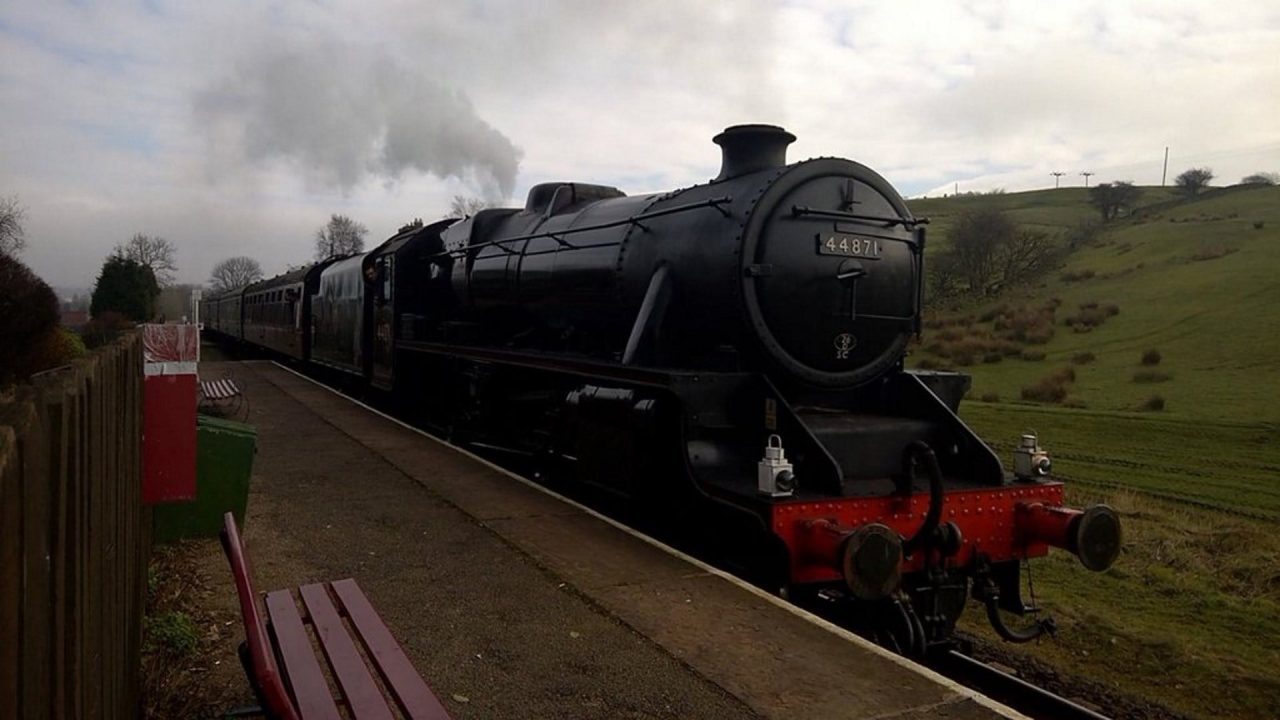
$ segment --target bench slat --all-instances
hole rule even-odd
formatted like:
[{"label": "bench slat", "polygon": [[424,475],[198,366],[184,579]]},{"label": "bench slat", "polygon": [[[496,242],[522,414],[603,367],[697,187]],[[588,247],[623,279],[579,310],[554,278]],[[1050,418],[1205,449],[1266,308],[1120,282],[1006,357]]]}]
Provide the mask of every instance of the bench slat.
[{"label": "bench slat", "polygon": [[333,700],[328,683],[321,669],[291,593],[287,589],[266,594],[266,606],[275,632],[276,640],[299,714],[303,720],[341,720],[341,716]]},{"label": "bench slat", "polygon": [[220,534],[222,544],[229,560],[240,604],[246,635],[246,643],[253,668],[253,678],[263,696],[264,703],[274,716],[282,720],[297,720],[297,716],[275,661],[262,617],[243,545],[233,513],[224,513],[224,528]]},{"label": "bench slat", "polygon": [[202,394],[207,398],[215,400],[219,400],[228,399],[237,396],[240,392],[238,387],[233,381],[227,380],[215,380],[211,381],[200,382],[200,387]]},{"label": "bench slat", "polygon": [[324,652],[341,688],[355,720],[395,720],[392,712],[348,632],[324,587],[318,583],[300,587],[300,593]]},{"label": "bench slat", "polygon": [[412,720],[449,720],[448,713],[413,667],[409,659],[353,579],[345,579],[331,583],[334,592],[405,715]]}]

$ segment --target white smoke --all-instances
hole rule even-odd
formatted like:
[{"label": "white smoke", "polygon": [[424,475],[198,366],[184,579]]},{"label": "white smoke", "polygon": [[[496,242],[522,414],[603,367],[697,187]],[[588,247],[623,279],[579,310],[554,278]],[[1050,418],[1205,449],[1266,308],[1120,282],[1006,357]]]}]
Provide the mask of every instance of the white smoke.
[{"label": "white smoke", "polygon": [[233,73],[199,93],[194,101],[198,123],[209,132],[216,163],[241,162],[256,164],[282,159],[292,162],[312,180],[349,190],[369,176],[393,181],[409,170],[471,182],[489,200],[511,195],[522,153],[508,138],[481,118],[465,94],[395,62],[384,53],[362,51],[336,41],[289,49],[271,47],[238,63]]}]

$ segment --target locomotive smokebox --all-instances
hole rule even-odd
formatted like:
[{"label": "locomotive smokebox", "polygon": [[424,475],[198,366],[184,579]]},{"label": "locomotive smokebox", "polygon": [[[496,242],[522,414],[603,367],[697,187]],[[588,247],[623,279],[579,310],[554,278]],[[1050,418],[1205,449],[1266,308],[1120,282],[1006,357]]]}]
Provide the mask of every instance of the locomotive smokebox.
[{"label": "locomotive smokebox", "polygon": [[719,174],[714,181],[720,181],[746,174],[786,166],[786,147],[796,140],[796,136],[777,126],[760,124],[730,126],[712,140],[722,148],[722,166]]}]

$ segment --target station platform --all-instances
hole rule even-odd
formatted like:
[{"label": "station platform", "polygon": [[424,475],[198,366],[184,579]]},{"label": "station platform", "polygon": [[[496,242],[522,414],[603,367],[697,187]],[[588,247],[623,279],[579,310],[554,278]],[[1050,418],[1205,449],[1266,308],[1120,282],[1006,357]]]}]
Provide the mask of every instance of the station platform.
[{"label": "station platform", "polygon": [[725,718],[888,719],[1022,717],[1011,710],[820,620],[782,601],[447,444],[371,410],[273,362],[202,363],[201,374],[234,376],[250,404],[248,421],[258,429],[258,447],[244,532],[258,588],[273,589],[350,576],[358,580],[422,674],[455,718]]}]

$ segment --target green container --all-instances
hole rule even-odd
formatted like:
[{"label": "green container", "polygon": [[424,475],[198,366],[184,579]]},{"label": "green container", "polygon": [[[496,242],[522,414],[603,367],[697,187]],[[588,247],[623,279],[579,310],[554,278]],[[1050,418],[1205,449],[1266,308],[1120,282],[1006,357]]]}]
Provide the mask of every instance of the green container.
[{"label": "green container", "polygon": [[197,415],[196,499],[190,502],[162,504],[153,508],[155,543],[167,543],[186,538],[217,537],[223,525],[223,513],[233,511],[238,524],[243,527],[254,454],[256,450],[256,431],[253,426],[203,415]]}]

